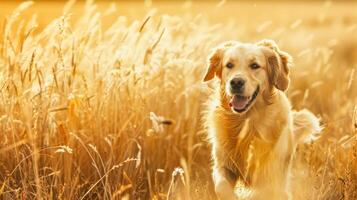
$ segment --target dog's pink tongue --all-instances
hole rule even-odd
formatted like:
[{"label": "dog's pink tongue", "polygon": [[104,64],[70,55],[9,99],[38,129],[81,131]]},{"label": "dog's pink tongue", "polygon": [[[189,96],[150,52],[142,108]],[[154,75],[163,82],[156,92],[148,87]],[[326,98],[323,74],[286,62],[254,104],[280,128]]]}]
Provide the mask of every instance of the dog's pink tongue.
[{"label": "dog's pink tongue", "polygon": [[231,99],[230,104],[230,106],[237,110],[241,110],[245,108],[248,103],[249,102],[247,97],[245,97],[234,95],[235,96]]}]

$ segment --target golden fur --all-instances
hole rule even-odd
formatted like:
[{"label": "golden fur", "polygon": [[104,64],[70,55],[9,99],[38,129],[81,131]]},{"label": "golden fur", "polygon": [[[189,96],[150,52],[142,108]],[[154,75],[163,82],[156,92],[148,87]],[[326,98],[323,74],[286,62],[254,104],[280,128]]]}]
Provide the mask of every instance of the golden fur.
[{"label": "golden fur", "polygon": [[[212,147],[213,169],[213,178],[217,195],[221,199],[289,199],[289,173],[290,163],[297,144],[305,140],[314,134],[320,132],[319,120],[310,112],[306,110],[296,112],[291,110],[291,105],[284,92],[289,86],[289,70],[291,63],[291,57],[286,53],[280,50],[272,40],[264,40],[255,44],[238,43],[233,41],[222,44],[215,49],[209,59],[209,66],[203,81],[207,81],[217,77],[220,83],[217,87],[217,91],[208,102],[208,108],[205,118],[205,122]],[[259,92],[253,103],[243,113],[237,113],[229,106],[229,102],[232,97],[227,86],[229,81],[236,76],[243,77],[246,81],[245,94],[248,96],[253,94],[256,87]],[[249,68],[251,62],[259,63],[260,68],[256,70]],[[225,67],[227,62],[233,63],[234,67],[230,69]]]}]

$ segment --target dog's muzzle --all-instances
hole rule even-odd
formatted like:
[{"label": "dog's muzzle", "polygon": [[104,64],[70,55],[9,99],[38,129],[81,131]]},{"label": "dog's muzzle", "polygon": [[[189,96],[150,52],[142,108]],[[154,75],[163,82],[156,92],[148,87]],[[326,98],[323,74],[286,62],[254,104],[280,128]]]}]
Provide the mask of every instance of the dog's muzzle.
[{"label": "dog's muzzle", "polygon": [[236,112],[240,113],[245,112],[254,101],[257,96],[259,92],[259,87],[258,85],[256,89],[254,92],[251,96],[245,96],[238,94],[234,94],[229,104],[230,107]]}]

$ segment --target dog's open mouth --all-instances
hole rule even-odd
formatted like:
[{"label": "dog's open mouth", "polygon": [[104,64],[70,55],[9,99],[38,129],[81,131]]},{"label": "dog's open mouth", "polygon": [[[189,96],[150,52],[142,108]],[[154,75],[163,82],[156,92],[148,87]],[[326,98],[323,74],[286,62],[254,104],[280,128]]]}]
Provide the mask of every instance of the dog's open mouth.
[{"label": "dog's open mouth", "polygon": [[241,113],[247,110],[252,103],[254,101],[258,94],[259,90],[259,86],[258,86],[255,91],[251,96],[245,96],[234,94],[229,104],[230,107],[236,112]]}]

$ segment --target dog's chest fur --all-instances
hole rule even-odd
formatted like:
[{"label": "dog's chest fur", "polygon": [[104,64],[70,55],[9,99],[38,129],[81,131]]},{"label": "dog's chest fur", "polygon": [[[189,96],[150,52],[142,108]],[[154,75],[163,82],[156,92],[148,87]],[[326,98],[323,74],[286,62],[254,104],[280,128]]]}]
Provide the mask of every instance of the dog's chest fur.
[{"label": "dog's chest fur", "polygon": [[236,127],[232,128],[226,128],[222,127],[216,130],[217,132],[217,140],[219,148],[217,150],[217,159],[220,164],[227,170],[227,173],[231,173],[231,176],[237,176],[233,178],[241,179],[243,181],[247,184],[251,183],[254,174],[258,174],[260,169],[265,162],[265,160],[268,156],[270,150],[271,150],[274,143],[272,140],[268,142],[259,137],[258,129],[254,127],[250,119],[246,119]]},{"label": "dog's chest fur", "polygon": [[258,177],[266,174],[266,163],[270,162],[271,157],[270,155],[282,132],[288,126],[287,117],[278,116],[285,112],[279,112],[273,111],[281,109],[274,109],[274,104],[270,107],[265,105],[265,109],[253,109],[247,116],[238,116],[230,113],[221,108],[217,107],[213,112],[213,118],[214,124],[210,134],[213,144],[213,155],[216,167],[224,169],[227,176],[231,176],[233,181],[239,179],[248,185],[251,185]]}]

